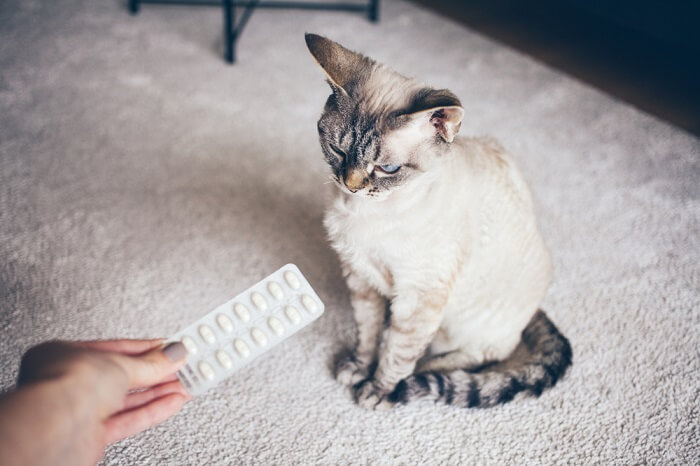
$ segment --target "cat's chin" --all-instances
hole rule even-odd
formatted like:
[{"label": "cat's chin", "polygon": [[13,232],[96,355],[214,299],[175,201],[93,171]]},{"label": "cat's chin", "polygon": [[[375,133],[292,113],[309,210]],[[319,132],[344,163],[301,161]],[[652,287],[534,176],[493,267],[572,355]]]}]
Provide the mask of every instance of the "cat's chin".
[{"label": "cat's chin", "polygon": [[381,202],[389,198],[392,192],[385,192],[377,194],[372,194],[360,192],[354,193],[346,189],[339,188],[340,192],[350,199],[354,199],[372,202]]},{"label": "cat's chin", "polygon": [[381,202],[389,198],[397,190],[402,186],[395,187],[394,189],[377,193],[370,193],[366,190],[355,192],[350,191],[347,187],[340,183],[335,179],[333,179],[334,183],[333,183],[338,190],[346,199],[365,200],[373,202]]}]

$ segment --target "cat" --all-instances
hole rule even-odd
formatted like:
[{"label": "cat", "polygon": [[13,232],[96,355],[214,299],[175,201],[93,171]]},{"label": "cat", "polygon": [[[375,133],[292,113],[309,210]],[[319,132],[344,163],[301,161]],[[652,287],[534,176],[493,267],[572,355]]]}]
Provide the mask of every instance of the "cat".
[{"label": "cat", "polygon": [[563,376],[573,360],[570,343],[538,307],[552,279],[551,258],[536,225],[530,192],[511,158],[497,142],[487,138],[457,138],[464,112],[459,99],[450,91],[430,88],[321,36],[306,33],[306,45],[326,75],[331,91],[317,125],[321,147],[339,193],[323,219],[331,245],[339,255],[358,330],[355,350],[337,363],[336,380],[352,388],[356,402],[367,409],[385,409],[422,398],[467,407],[488,407],[509,401],[519,394],[539,395]]}]

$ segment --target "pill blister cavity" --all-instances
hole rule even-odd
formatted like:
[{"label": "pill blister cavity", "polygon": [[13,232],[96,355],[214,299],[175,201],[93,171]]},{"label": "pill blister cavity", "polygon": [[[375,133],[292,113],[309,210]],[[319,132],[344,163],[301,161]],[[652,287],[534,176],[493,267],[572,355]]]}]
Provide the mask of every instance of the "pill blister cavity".
[{"label": "pill blister cavity", "polygon": [[251,296],[251,299],[256,308],[262,311],[266,310],[268,306],[267,303],[266,299],[261,294],[257,292],[253,292]]},{"label": "pill blister cavity", "polygon": [[303,295],[302,299],[302,303],[305,308],[310,312],[314,313],[318,310],[318,306],[313,298],[312,298],[308,295]]},{"label": "pill blister cavity", "polygon": [[284,296],[284,292],[282,288],[278,283],[273,281],[268,283],[267,288],[270,293],[276,300],[280,301],[282,300]]},{"label": "pill blister cavity", "polygon": [[238,303],[234,305],[234,311],[237,316],[240,320],[244,322],[248,322],[250,319],[250,313],[246,306],[242,304]]},{"label": "pill blister cavity", "polygon": [[216,320],[218,325],[220,329],[226,333],[231,333],[233,330],[233,324],[230,318],[224,314],[218,314]]},{"label": "pill blister cavity", "polygon": [[243,358],[245,358],[249,356],[250,352],[248,345],[242,340],[237,338],[234,342],[234,348],[239,355]]},{"label": "pill blister cavity", "polygon": [[251,336],[257,345],[262,346],[266,345],[267,343],[267,337],[259,328],[255,327],[253,327],[251,331]]},{"label": "pill blister cavity", "polygon": [[211,328],[206,325],[201,325],[199,328],[199,332],[203,340],[210,345],[213,345],[216,341],[216,336]]},{"label": "pill blister cavity", "polygon": [[232,360],[230,356],[223,350],[218,350],[216,354],[216,356],[217,360],[222,367],[226,369],[230,369],[232,366]]},{"label": "pill blister cavity", "polygon": [[301,284],[298,277],[297,276],[294,272],[288,270],[284,274],[284,278],[287,283],[291,288],[296,290],[300,288]]},{"label": "pill blister cavity", "polygon": [[200,361],[198,365],[198,367],[199,371],[203,378],[210,381],[214,378],[215,374],[214,369],[205,361]]},{"label": "pill blister cavity", "polygon": [[195,342],[191,337],[186,336],[181,339],[181,341],[187,350],[189,354],[196,354],[198,349],[198,348]]},{"label": "pill blister cavity", "polygon": [[285,314],[291,323],[296,324],[300,323],[301,317],[298,311],[292,306],[287,306],[285,309]]},{"label": "pill blister cavity", "polygon": [[280,320],[275,317],[270,317],[268,320],[268,325],[273,332],[277,335],[279,336],[283,334],[285,330],[284,326]]},{"label": "pill blister cavity", "polygon": [[189,354],[189,363],[179,370],[178,376],[189,393],[198,395],[227,377],[260,354],[273,347],[318,317],[323,310],[323,304],[295,266],[289,264],[215,309],[205,316],[192,324],[173,338],[182,341]]}]

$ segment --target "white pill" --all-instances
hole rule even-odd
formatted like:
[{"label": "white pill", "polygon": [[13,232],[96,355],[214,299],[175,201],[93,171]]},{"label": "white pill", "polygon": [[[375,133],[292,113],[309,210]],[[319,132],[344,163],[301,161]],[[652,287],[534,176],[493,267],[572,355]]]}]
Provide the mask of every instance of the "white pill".
[{"label": "white pill", "polygon": [[224,314],[218,314],[216,320],[218,325],[223,331],[227,333],[231,333],[233,330],[233,324],[231,320],[231,319]]},{"label": "white pill", "polygon": [[255,292],[253,292],[251,296],[251,299],[253,303],[259,310],[263,311],[267,309],[267,302],[263,296],[259,293]]},{"label": "white pill", "polygon": [[216,341],[216,336],[211,328],[205,325],[201,325],[199,328],[199,332],[201,336],[207,343],[211,345],[215,343]]},{"label": "white pill", "polygon": [[268,320],[268,324],[271,330],[278,336],[283,334],[285,329],[284,326],[280,320],[275,317],[270,317]]},{"label": "white pill", "polygon": [[186,336],[181,339],[181,341],[186,348],[189,354],[196,354],[198,349],[198,348],[195,342],[191,337]]},{"label": "white pill", "polygon": [[265,334],[259,329],[257,327],[253,327],[251,331],[251,336],[256,343],[260,346],[264,346],[267,342],[267,338]]},{"label": "white pill", "polygon": [[246,306],[242,304],[238,303],[234,305],[234,311],[238,317],[238,318],[244,322],[248,322],[250,319],[250,313]]},{"label": "white pill", "polygon": [[232,361],[230,357],[226,352],[222,350],[218,350],[216,354],[216,357],[220,365],[226,369],[230,369],[232,365]]},{"label": "white pill", "polygon": [[236,351],[240,356],[244,358],[249,356],[250,352],[248,345],[242,340],[237,338],[234,342],[234,347]]},{"label": "white pill", "polygon": [[307,310],[312,313],[317,311],[318,310],[318,306],[315,301],[315,300],[308,295],[303,295],[302,298],[302,303]]},{"label": "white pill", "polygon": [[278,300],[278,301],[283,299],[284,295],[283,289],[281,287],[278,283],[274,282],[269,282],[267,287],[269,292],[274,298]]},{"label": "white pill", "polygon": [[208,363],[204,361],[200,361],[198,365],[199,370],[202,376],[207,380],[211,380],[214,378],[215,374],[214,370]]},{"label": "white pill", "polygon": [[294,272],[288,270],[284,274],[284,278],[288,285],[295,290],[299,288],[301,284],[297,276]]},{"label": "white pill", "polygon": [[287,306],[285,309],[285,313],[288,319],[294,324],[298,324],[300,321],[300,316],[298,312],[295,308],[291,306]]}]

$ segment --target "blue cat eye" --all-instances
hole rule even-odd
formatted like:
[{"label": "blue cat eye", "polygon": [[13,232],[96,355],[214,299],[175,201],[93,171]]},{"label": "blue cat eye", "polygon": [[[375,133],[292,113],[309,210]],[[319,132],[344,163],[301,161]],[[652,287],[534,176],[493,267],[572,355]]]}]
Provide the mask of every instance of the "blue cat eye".
[{"label": "blue cat eye", "polygon": [[402,166],[392,164],[389,164],[385,165],[379,165],[379,168],[384,172],[388,174],[392,174],[397,172],[401,167]]}]

